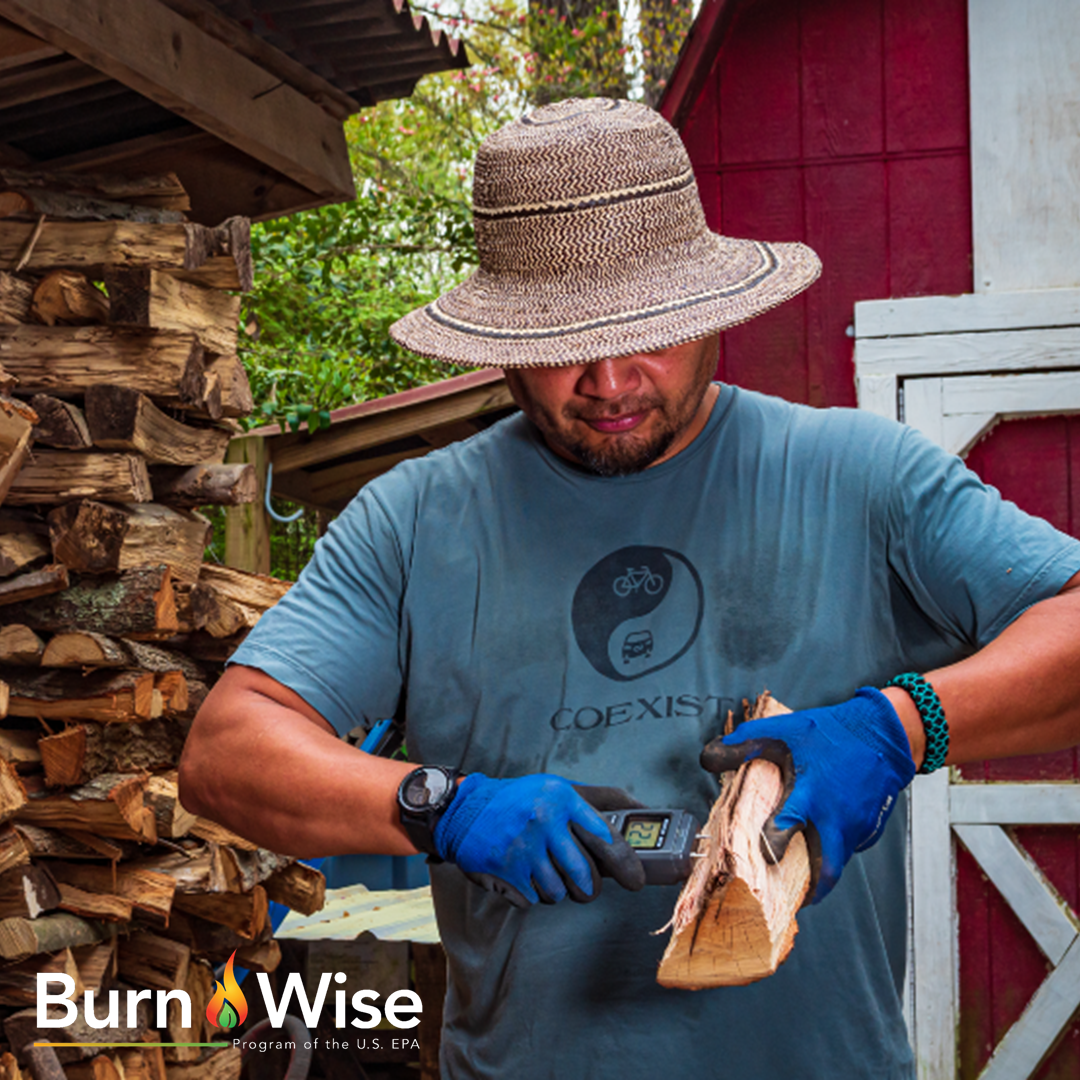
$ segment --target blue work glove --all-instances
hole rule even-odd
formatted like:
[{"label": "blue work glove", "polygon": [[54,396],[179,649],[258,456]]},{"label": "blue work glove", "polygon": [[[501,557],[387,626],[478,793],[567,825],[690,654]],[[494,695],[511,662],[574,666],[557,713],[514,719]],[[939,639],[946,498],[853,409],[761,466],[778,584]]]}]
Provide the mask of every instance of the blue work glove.
[{"label": "blue work glove", "polygon": [[[507,898],[513,904],[524,909],[536,902],[555,903],[568,895],[577,902],[590,902],[600,893],[600,875],[611,876],[625,888],[636,890],[644,886],[644,869],[638,857],[621,836],[613,836],[607,825],[569,781],[551,774],[536,774],[500,781],[475,772],[460,782],[456,795],[434,829],[434,843],[440,858],[456,864],[472,881]],[[603,789],[581,789],[586,793]]]},{"label": "blue work glove", "polygon": [[731,735],[713,740],[702,750],[701,765],[713,774],[736,769],[746,761],[760,757],[778,764],[783,774],[783,801],[763,826],[761,848],[767,862],[780,862],[794,833],[804,831],[810,854],[812,878],[809,903],[818,903],[833,889],[852,853],[868,849],[880,836],[900,793],[916,774],[907,735],[891,702],[875,688],[865,687],[843,704],[743,722]]}]

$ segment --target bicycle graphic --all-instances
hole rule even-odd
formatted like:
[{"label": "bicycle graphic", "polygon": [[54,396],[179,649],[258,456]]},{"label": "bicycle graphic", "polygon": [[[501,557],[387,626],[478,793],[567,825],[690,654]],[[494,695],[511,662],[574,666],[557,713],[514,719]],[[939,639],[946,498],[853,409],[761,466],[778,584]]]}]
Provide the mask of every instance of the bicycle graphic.
[{"label": "bicycle graphic", "polygon": [[637,569],[627,568],[626,574],[615,579],[613,583],[613,589],[616,595],[623,598],[643,588],[647,595],[656,595],[662,590],[664,583],[663,577],[659,574],[652,572],[646,564]]}]

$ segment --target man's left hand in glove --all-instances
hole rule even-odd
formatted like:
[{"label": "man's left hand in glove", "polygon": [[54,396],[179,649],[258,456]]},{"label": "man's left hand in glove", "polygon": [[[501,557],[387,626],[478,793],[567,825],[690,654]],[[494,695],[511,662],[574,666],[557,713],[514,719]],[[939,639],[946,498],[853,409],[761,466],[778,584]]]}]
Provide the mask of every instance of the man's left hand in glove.
[{"label": "man's left hand in glove", "polygon": [[731,735],[711,740],[702,751],[701,765],[713,774],[736,769],[747,761],[760,757],[782,768],[785,797],[762,829],[762,851],[768,862],[779,862],[795,832],[806,832],[813,876],[810,903],[818,903],[833,889],[852,854],[872,846],[880,836],[901,791],[912,781],[915,771],[908,737],[890,700],[878,690],[866,686],[843,704],[743,722]]}]

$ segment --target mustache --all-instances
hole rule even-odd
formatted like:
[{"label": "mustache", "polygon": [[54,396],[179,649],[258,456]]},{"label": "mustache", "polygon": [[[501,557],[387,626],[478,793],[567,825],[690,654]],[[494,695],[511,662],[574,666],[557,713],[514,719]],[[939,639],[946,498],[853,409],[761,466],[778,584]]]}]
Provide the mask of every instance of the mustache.
[{"label": "mustache", "polygon": [[587,408],[568,404],[562,409],[564,419],[589,421],[594,420],[603,420],[640,413],[652,409],[663,409],[664,402],[660,398],[653,396],[634,396],[616,400],[599,407]]}]

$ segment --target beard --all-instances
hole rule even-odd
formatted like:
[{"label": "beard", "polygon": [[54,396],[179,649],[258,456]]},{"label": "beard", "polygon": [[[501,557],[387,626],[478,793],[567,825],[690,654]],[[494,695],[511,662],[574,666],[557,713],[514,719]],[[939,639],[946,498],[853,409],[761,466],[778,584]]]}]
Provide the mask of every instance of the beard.
[{"label": "beard", "polygon": [[[692,423],[711,382],[716,366],[715,353],[703,357],[692,379],[679,397],[670,397],[657,393],[628,395],[614,401],[591,405],[569,402],[556,412],[537,400],[529,391],[528,382],[512,369],[506,371],[508,384],[517,403],[540,431],[549,447],[564,456],[570,457],[590,472],[603,477],[620,477],[639,473],[657,462]],[[602,434],[587,428],[588,421],[646,412],[646,420],[633,430],[622,433]]]}]

